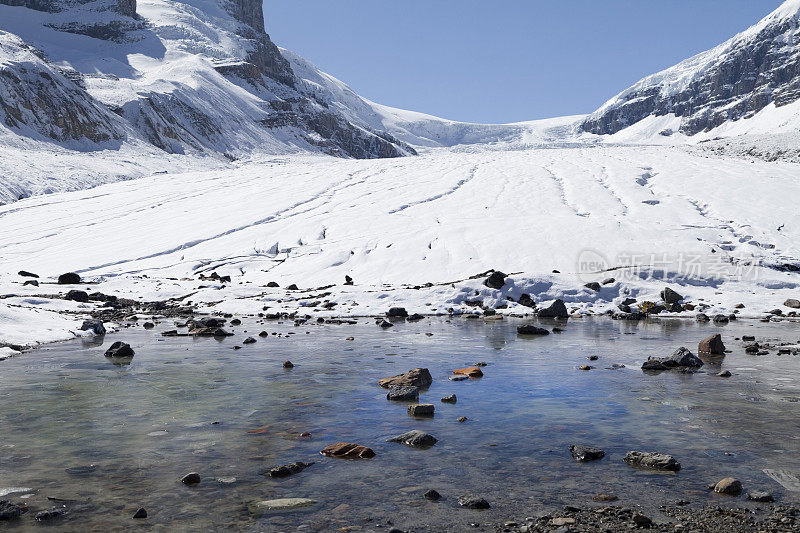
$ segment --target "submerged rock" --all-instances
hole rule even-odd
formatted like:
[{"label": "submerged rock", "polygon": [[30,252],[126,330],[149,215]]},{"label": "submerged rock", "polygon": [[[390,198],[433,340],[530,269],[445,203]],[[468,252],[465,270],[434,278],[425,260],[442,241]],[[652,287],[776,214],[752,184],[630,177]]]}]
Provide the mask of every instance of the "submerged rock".
[{"label": "submerged rock", "polygon": [[360,459],[371,458],[376,455],[373,450],[365,446],[353,443],[337,443],[327,447],[320,451],[321,454],[328,457],[341,458],[356,458]]},{"label": "submerged rock", "polygon": [[392,401],[417,401],[419,397],[419,387],[408,386],[406,387],[397,387],[390,389],[387,395],[387,400]]},{"label": "submerged rock", "polygon": [[517,326],[517,333],[520,335],[538,335],[543,336],[551,334],[547,329],[542,328],[529,324],[524,325]]},{"label": "submerged rock", "polygon": [[248,512],[255,517],[259,517],[270,512],[284,511],[298,509],[312,506],[316,504],[316,500],[305,498],[281,498],[270,500],[248,502]]},{"label": "submerged rock", "polygon": [[109,358],[131,358],[136,354],[129,344],[120,341],[116,341],[111,345],[105,353],[105,356]]},{"label": "submerged rock", "polygon": [[306,468],[314,464],[313,462],[307,463],[298,461],[290,464],[278,466],[270,469],[267,473],[270,477],[281,478],[286,477],[301,472]]},{"label": "submerged rock", "polygon": [[429,447],[435,445],[438,440],[428,433],[418,430],[413,430],[388,439],[388,442],[393,442],[403,444],[407,446],[420,448]]},{"label": "submerged rock", "polygon": [[605,452],[601,449],[582,445],[570,445],[569,449],[572,456],[577,462],[588,462],[601,459],[605,456]]},{"label": "submerged rock", "polygon": [[384,388],[403,387],[411,386],[421,388],[428,387],[432,382],[432,378],[430,373],[427,368],[415,368],[405,373],[379,380],[379,385]]},{"label": "submerged rock", "polygon": [[23,514],[22,509],[17,505],[7,500],[0,500],[0,521],[9,521],[17,518]]},{"label": "submerged rock", "polygon": [[753,501],[765,503],[772,502],[774,501],[774,497],[772,493],[765,491],[752,491],[747,494],[747,499]]},{"label": "submerged rock", "polygon": [[623,459],[624,462],[633,467],[650,470],[663,471],[669,471],[676,472],[680,470],[681,466],[679,462],[677,462],[673,456],[656,452],[629,451]]},{"label": "submerged rock", "polygon": [[487,500],[484,499],[484,498],[466,495],[459,498],[458,502],[461,507],[472,509],[487,509],[491,507]]}]

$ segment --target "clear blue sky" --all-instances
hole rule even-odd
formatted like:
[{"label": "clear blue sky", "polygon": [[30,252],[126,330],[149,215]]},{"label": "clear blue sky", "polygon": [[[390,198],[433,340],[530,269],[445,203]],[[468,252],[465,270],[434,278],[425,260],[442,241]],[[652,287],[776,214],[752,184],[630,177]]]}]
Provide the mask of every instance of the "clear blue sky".
[{"label": "clear blue sky", "polygon": [[291,49],[354,88],[359,94],[382,104],[424,112],[455,120],[491,123],[509,122],[589,112],[637,80],[720,43],[755,23],[781,4],[778,0],[354,0],[264,0],[267,30],[278,45]]}]

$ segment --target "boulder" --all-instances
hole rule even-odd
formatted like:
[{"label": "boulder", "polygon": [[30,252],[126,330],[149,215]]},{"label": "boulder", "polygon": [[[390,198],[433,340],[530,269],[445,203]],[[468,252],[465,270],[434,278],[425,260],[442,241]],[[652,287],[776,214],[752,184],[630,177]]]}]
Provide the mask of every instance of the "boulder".
[{"label": "boulder", "polygon": [[483,498],[467,495],[459,497],[458,502],[460,506],[470,509],[487,509],[491,507],[489,503]]},{"label": "boulder", "polygon": [[642,366],[642,370],[666,370],[681,367],[698,368],[704,365],[702,361],[685,347],[681,347],[668,357],[664,358],[660,358],[650,357]]},{"label": "boulder", "polygon": [[9,521],[17,518],[22,515],[22,509],[18,506],[7,500],[0,500],[0,521]]},{"label": "boulder", "polygon": [[424,498],[430,501],[436,501],[440,499],[441,497],[440,493],[434,489],[430,489],[423,494]]},{"label": "boulder", "polygon": [[664,302],[668,304],[672,304],[677,303],[684,299],[684,297],[672,289],[667,286],[660,294],[661,298]]},{"label": "boulder", "polygon": [[466,375],[473,378],[483,377],[483,372],[479,367],[475,366],[471,366],[471,367],[456,369],[453,370],[453,374]]},{"label": "boulder", "polygon": [[83,303],[89,303],[89,295],[85,291],[77,290],[69,290],[65,296],[65,300],[75,301]]},{"label": "boulder", "polygon": [[58,284],[77,284],[81,282],[81,277],[77,274],[72,272],[61,274],[58,278]]},{"label": "boulder", "polygon": [[414,417],[430,417],[434,416],[435,408],[434,404],[415,404],[413,405],[409,405],[407,409],[408,415]]},{"label": "boulder", "polygon": [[538,335],[542,336],[549,335],[550,332],[546,329],[542,328],[529,324],[517,326],[517,333],[521,335]]},{"label": "boulder", "polygon": [[23,283],[23,286],[33,286],[37,287],[39,286],[39,282],[36,280],[28,280]]},{"label": "boulder", "polygon": [[276,282],[272,281],[272,282],[267,283],[266,287],[271,288],[278,288],[279,286],[280,285]]},{"label": "boulder", "polygon": [[414,386],[404,386],[402,387],[395,387],[390,389],[386,396],[388,401],[417,401],[419,398],[419,388]]},{"label": "boulder", "polygon": [[427,368],[415,368],[405,373],[379,380],[378,384],[383,388],[404,387],[412,386],[414,387],[423,388],[429,386],[432,382],[432,378],[430,373]]},{"label": "boulder", "polygon": [[711,320],[710,319],[706,314],[702,313],[697,313],[699,314],[696,314],[695,318],[697,322],[708,322]]},{"label": "boulder", "polygon": [[682,466],[678,463],[673,456],[656,452],[629,451],[623,459],[624,462],[633,467],[650,470],[678,472]]},{"label": "boulder", "polygon": [[102,335],[106,334],[106,330],[102,321],[94,319],[88,319],[83,322],[81,327],[81,331],[92,331],[96,335]]},{"label": "boulder", "polygon": [[753,501],[765,503],[772,502],[774,501],[774,496],[770,492],[762,491],[752,491],[747,494],[747,499]]},{"label": "boulder", "polygon": [[135,519],[144,519],[148,517],[148,513],[147,513],[146,509],[145,509],[141,507],[137,509],[137,511],[133,514],[132,518]]},{"label": "boulder", "polygon": [[253,337],[249,337],[242,341],[243,344],[252,344],[257,342],[257,340]]},{"label": "boulder", "polygon": [[386,316],[392,318],[405,318],[409,316],[409,315],[405,308],[401,307],[391,307],[387,313],[386,311]]},{"label": "boulder", "polygon": [[719,314],[720,315],[715,315],[713,318],[713,322],[716,324],[727,324],[729,321],[729,317],[725,315]]},{"label": "boulder", "polygon": [[716,355],[725,355],[725,346],[722,341],[721,334],[717,333],[706,338],[701,341],[698,346],[698,352],[705,354]]},{"label": "boulder", "polygon": [[547,309],[543,309],[538,312],[538,316],[544,318],[568,318],[569,314],[563,300],[557,298]]},{"label": "boulder", "polygon": [[800,309],[800,300],[794,299],[788,299],[784,302],[784,306],[789,307],[795,309]]},{"label": "boulder", "polygon": [[388,439],[388,442],[393,442],[403,444],[407,446],[420,448],[429,447],[435,445],[437,441],[436,438],[429,434],[419,430],[413,430]]},{"label": "boulder", "polygon": [[375,452],[371,449],[362,445],[351,443],[337,443],[327,447],[320,451],[321,454],[328,457],[339,458],[362,459],[375,457]]},{"label": "boulder", "polygon": [[294,463],[271,468],[267,473],[268,476],[278,478],[288,477],[289,476],[300,472],[306,468],[314,464],[313,462],[309,463],[305,463],[299,461]]},{"label": "boulder", "polygon": [[718,494],[737,495],[741,494],[742,490],[742,485],[740,481],[732,477],[728,477],[719,481],[714,487],[713,491]]},{"label": "boulder", "polygon": [[601,284],[597,282],[589,282],[584,285],[584,287],[596,292],[600,290],[601,286]]},{"label": "boulder", "polygon": [[129,344],[120,341],[116,341],[111,345],[105,353],[105,357],[112,358],[132,358],[135,353]]},{"label": "boulder", "polygon": [[501,289],[505,284],[506,274],[499,271],[493,271],[485,281],[483,282],[485,286],[494,289]]},{"label": "boulder", "polygon": [[189,485],[196,485],[201,482],[201,478],[198,472],[192,472],[183,476],[180,480],[182,484]]},{"label": "boulder", "polygon": [[604,451],[598,448],[580,445],[570,445],[569,449],[572,456],[577,462],[586,462],[598,460],[604,457],[605,453]]},{"label": "boulder", "polygon": [[18,272],[18,275],[22,277],[26,277],[39,278],[38,274],[33,273],[23,270],[22,270]]},{"label": "boulder", "polygon": [[520,305],[531,308],[535,307],[535,302],[533,298],[527,293],[522,293],[517,302]]}]

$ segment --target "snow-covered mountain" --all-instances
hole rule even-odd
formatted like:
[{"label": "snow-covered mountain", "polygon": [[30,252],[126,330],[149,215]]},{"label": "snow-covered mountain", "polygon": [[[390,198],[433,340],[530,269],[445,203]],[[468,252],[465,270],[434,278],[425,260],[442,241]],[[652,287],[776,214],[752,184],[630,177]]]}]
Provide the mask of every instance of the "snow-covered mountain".
[{"label": "snow-covered mountain", "polygon": [[[800,0],[788,0],[757,24],[722,44],[668,69],[645,78],[613,98],[584,121],[581,127],[585,131],[600,135],[615,134],[648,118],[648,126],[661,126],[657,132],[666,137],[679,132],[688,136],[710,131],[732,122],[749,119],[763,112],[775,120],[760,120],[768,125],[763,132],[777,133],[776,128],[785,132],[800,130],[800,114],[796,108],[787,113],[779,110],[800,99]],[[641,124],[636,133],[645,133],[648,128]],[[737,130],[746,133],[748,124]]]}]

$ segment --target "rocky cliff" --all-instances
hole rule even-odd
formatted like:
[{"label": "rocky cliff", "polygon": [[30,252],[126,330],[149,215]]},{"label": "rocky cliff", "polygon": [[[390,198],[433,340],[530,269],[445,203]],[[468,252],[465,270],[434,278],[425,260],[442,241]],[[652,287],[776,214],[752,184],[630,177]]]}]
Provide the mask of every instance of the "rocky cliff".
[{"label": "rocky cliff", "polygon": [[779,107],[800,100],[800,0],[789,0],[759,23],[725,43],[667,70],[644,79],[611,100],[581,124],[584,131],[600,135],[613,134],[651,116],[674,115],[681,118],[680,132],[690,135],[712,129],[726,122],[749,118],[771,104]]}]

